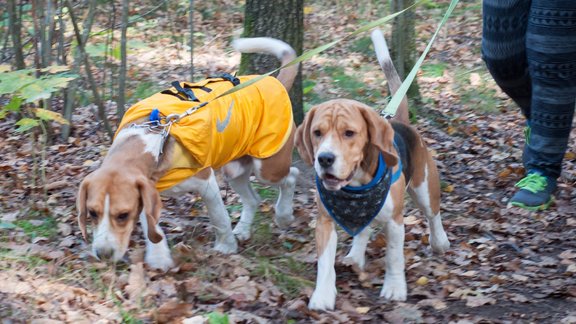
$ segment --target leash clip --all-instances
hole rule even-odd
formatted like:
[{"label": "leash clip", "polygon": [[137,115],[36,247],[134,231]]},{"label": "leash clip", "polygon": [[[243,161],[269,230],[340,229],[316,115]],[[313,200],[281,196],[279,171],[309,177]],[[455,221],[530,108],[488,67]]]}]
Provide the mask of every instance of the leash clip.
[{"label": "leash clip", "polygon": [[178,114],[169,114],[169,115],[165,117],[165,123],[168,124],[179,122],[185,115],[183,113],[182,115]]},{"label": "leash clip", "polygon": [[383,109],[380,113],[380,116],[384,118],[389,120],[390,119],[391,119],[396,115],[394,114],[389,113],[384,110]]}]

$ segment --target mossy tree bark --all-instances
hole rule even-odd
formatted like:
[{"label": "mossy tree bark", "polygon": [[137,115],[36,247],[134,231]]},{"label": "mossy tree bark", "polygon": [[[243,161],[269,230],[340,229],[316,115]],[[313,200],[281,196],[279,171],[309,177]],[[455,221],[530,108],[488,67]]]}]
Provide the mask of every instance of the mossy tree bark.
[{"label": "mossy tree bark", "polygon": [[[246,0],[245,11],[244,32],[243,37],[270,37],[279,39],[284,41],[291,45],[296,51],[299,56],[302,52],[303,36],[303,0],[277,0],[273,1],[265,0]],[[252,54],[243,54],[240,66],[240,74],[260,74],[268,72],[278,66],[278,61],[274,58],[268,55]],[[303,119],[302,87],[301,66],[290,93],[294,118],[298,125]]]},{"label": "mossy tree bark", "polygon": [[[415,30],[415,14],[414,10],[409,10],[395,18],[393,23],[391,47],[391,54],[396,68],[403,81],[414,65],[417,58]],[[397,12],[413,5],[416,0],[391,0],[391,12]],[[408,98],[416,99],[420,97],[418,85],[416,81],[414,81],[408,91]]]}]

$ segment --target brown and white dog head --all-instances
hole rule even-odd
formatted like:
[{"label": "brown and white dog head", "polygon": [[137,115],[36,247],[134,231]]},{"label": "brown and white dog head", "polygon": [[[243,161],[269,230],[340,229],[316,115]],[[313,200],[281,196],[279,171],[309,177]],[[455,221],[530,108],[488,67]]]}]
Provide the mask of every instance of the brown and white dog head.
[{"label": "brown and white dog head", "polygon": [[[114,161],[107,161],[97,170],[87,176],[81,183],[77,197],[78,221],[83,237],[87,241],[87,232],[86,227],[88,217],[93,223],[93,252],[96,257],[116,261],[120,260],[127,251],[131,234],[139,218],[140,213],[144,210],[146,217],[148,232],[148,238],[154,243],[160,242],[163,238],[156,230],[162,204],[159,194],[153,181],[148,178],[143,174],[138,166],[145,158],[132,162],[133,168],[119,168]],[[125,141],[131,150],[142,151],[144,145],[138,137],[134,137]],[[120,158],[126,158],[130,155],[129,150],[123,153]],[[110,153],[108,159],[112,160]],[[116,148],[113,146],[110,151]]]},{"label": "brown and white dog head", "polygon": [[393,148],[394,131],[389,123],[370,107],[354,100],[342,99],[336,99],[321,104],[314,107],[308,112],[304,121],[297,129],[296,138],[296,145],[299,153],[305,162],[314,166],[316,173],[328,190],[338,190],[347,185],[354,179],[360,179],[366,176],[363,170],[368,170],[371,166],[361,165],[367,161],[378,161],[369,157],[381,151],[387,165],[392,167],[398,163],[398,158],[395,154]]}]

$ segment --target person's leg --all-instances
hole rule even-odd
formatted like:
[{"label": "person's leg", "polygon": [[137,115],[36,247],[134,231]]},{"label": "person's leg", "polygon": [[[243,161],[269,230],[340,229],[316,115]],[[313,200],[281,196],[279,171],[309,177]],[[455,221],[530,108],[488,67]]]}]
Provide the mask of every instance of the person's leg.
[{"label": "person's leg", "polygon": [[560,176],[562,159],[566,151],[574,112],[576,97],[576,1],[568,0],[533,0],[527,31],[527,56],[533,89],[532,98],[532,112],[530,120],[531,132],[524,156],[524,162],[527,169],[540,171],[545,175],[555,179]]},{"label": "person's leg", "polygon": [[527,180],[518,184],[521,189],[511,200],[512,205],[533,209],[545,209],[551,201],[553,192],[556,188],[556,180],[560,176],[563,158],[566,151],[575,107],[576,93],[576,0],[532,0],[528,22],[526,41],[526,52],[529,71],[532,81],[531,111],[529,121],[530,131],[524,151],[524,165],[528,175]]},{"label": "person's leg", "polygon": [[521,0],[483,0],[483,7],[482,56],[488,69],[495,81],[504,92],[519,105],[527,119],[530,119],[531,96],[531,80],[528,70],[528,64],[526,54],[526,32],[530,5],[531,1]]}]

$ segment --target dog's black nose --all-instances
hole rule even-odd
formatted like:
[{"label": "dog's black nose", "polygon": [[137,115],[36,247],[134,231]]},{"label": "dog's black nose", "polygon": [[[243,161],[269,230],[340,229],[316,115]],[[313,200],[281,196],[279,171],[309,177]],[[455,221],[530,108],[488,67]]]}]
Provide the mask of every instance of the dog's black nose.
[{"label": "dog's black nose", "polygon": [[324,153],[319,154],[317,158],[319,163],[322,168],[327,168],[333,165],[334,162],[336,157],[335,156],[333,153],[328,152],[324,152]]},{"label": "dog's black nose", "polygon": [[95,251],[96,257],[101,260],[109,260],[112,256],[114,252],[113,249],[105,248],[101,248],[96,250]]}]

